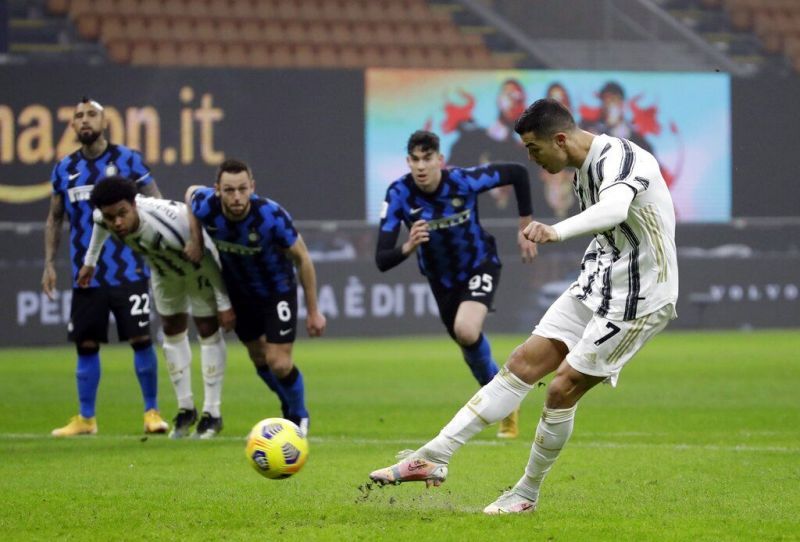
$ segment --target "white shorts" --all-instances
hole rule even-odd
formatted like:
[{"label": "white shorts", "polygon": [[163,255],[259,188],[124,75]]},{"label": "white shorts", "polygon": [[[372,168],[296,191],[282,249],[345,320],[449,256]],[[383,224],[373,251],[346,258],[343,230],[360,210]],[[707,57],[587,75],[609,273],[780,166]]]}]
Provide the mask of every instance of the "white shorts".
[{"label": "white shorts", "polygon": [[151,279],[154,300],[157,311],[160,315],[168,316],[189,312],[196,317],[204,317],[217,316],[217,306],[215,292],[207,278],[201,273],[190,274],[184,277],[174,276],[165,277],[153,271]]},{"label": "white shorts", "polygon": [[606,382],[615,387],[619,374],[624,366],[644,345],[649,339],[665,328],[669,321],[674,318],[675,312],[671,303],[650,314],[634,320],[627,321],[609,320],[599,316],[568,292],[564,292],[550,307],[532,333],[541,337],[559,340],[565,343],[569,350],[566,360],[572,368],[584,374],[606,378]]}]

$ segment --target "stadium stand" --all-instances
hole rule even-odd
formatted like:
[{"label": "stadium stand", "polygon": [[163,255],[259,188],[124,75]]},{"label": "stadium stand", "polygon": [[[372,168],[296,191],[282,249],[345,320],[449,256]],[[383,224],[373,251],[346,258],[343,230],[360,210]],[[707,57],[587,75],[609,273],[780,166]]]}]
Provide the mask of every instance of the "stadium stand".
[{"label": "stadium stand", "polygon": [[514,54],[494,53],[485,43],[481,32],[462,30],[452,19],[453,6],[416,0],[47,0],[49,13],[68,17],[84,40],[99,42],[105,47],[111,60],[123,64],[173,66],[336,67],[358,68],[368,66],[397,67],[510,68],[516,66]]}]

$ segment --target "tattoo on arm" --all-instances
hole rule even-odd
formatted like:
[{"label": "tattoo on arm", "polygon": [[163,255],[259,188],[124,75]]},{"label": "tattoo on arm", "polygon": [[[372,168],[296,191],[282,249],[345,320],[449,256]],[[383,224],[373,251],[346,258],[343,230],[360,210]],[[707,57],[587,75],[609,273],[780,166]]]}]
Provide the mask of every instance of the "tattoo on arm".
[{"label": "tattoo on arm", "polygon": [[155,180],[151,182],[146,184],[139,187],[139,193],[145,196],[149,197],[158,198],[163,198],[158,187]]},{"label": "tattoo on arm", "polygon": [[63,198],[60,194],[53,194],[51,197],[49,213],[46,221],[45,234],[45,264],[53,264],[60,241],[63,225],[65,210]]}]

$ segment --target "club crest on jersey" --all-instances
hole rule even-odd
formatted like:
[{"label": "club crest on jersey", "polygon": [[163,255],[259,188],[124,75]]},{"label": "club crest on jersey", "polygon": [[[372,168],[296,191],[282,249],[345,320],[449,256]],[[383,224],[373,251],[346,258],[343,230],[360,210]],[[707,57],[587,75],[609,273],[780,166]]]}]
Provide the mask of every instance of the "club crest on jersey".
[{"label": "club crest on jersey", "polygon": [[260,241],[261,237],[256,231],[251,231],[248,236],[249,241],[254,243]]},{"label": "club crest on jersey", "polygon": [[115,164],[108,164],[105,169],[105,177],[109,177],[117,175],[119,171]]},{"label": "club crest on jersey", "polygon": [[451,200],[451,205],[454,207],[460,207],[464,205],[464,201],[462,198],[456,197]]}]

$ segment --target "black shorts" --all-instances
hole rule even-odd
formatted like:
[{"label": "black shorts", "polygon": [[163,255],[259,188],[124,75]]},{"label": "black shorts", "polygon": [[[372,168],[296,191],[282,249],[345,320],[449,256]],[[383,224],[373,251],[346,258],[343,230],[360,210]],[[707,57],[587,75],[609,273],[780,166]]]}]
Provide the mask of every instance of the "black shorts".
[{"label": "black shorts", "polygon": [[72,294],[70,321],[68,325],[68,340],[78,343],[88,340],[104,343],[108,342],[109,313],[113,312],[120,341],[126,341],[131,338],[150,334],[150,316],[151,300],[147,279],[121,286],[105,286],[93,288],[74,288]]},{"label": "black shorts", "polygon": [[491,262],[487,262],[472,271],[468,280],[451,288],[446,288],[433,281],[429,282],[440,313],[440,317],[450,335],[454,338],[454,324],[459,305],[465,301],[474,301],[486,305],[489,311],[493,311],[493,300],[500,278],[501,267]]},{"label": "black shorts", "polygon": [[297,295],[296,288],[292,288],[289,292],[278,294],[266,299],[231,292],[229,293],[233,309],[236,315],[236,324],[235,331],[241,342],[248,342],[256,340],[263,335],[269,343],[293,343],[296,337],[297,317]]}]

